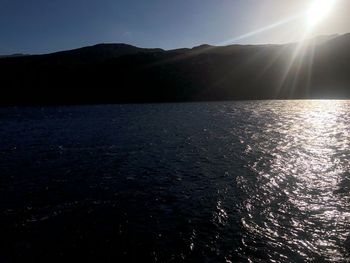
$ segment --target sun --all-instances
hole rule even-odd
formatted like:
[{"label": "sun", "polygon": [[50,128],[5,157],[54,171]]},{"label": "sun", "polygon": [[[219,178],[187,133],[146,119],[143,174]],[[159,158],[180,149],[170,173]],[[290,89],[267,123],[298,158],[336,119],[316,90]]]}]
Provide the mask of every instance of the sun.
[{"label": "sun", "polygon": [[314,0],[306,14],[307,18],[307,22],[309,27],[313,27],[320,23],[321,21],[327,17],[327,16],[331,11],[335,4],[336,0]]}]

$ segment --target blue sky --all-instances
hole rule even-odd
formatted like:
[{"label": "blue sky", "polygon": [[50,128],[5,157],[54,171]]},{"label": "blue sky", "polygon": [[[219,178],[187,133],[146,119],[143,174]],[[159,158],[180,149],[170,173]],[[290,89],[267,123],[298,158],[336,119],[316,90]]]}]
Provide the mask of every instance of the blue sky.
[{"label": "blue sky", "polygon": [[[217,45],[235,43],[249,44],[268,43],[282,43],[298,40],[305,24],[302,18],[262,32],[242,38],[240,36],[283,20],[298,13],[303,12],[311,0],[161,0],[145,0],[141,1],[131,0],[126,1],[122,0],[0,0],[0,54],[21,53],[27,53],[36,54],[68,49],[100,43],[117,43],[122,42],[144,47],[159,47],[167,49],[182,47],[191,47],[205,43]],[[350,30],[350,22],[346,10],[350,10],[350,0],[337,0],[342,2],[327,23],[316,30],[315,34],[323,34],[344,33]]]}]

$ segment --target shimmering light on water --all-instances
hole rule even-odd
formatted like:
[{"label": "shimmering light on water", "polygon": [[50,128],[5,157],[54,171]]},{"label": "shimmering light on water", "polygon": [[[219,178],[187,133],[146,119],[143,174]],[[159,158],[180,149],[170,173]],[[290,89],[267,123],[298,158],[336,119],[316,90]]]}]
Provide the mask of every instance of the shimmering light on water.
[{"label": "shimmering light on water", "polygon": [[[349,237],[350,233],[349,223],[350,219],[348,184],[349,154],[349,127],[348,122],[349,104],[342,101],[302,101],[284,104],[268,113],[273,122],[266,123],[265,129],[260,130],[258,134],[252,134],[253,141],[250,141],[246,152],[254,151],[254,155],[261,156],[249,166],[260,175],[257,180],[256,189],[249,190],[256,193],[246,200],[246,216],[241,219],[249,234],[243,239],[254,240],[261,238],[266,239],[271,248],[271,255],[276,253],[275,247],[283,248],[306,260],[328,260],[336,262],[344,262],[348,251],[344,245]],[[271,258],[279,257],[282,261],[284,257],[282,253]]]},{"label": "shimmering light on water", "polygon": [[350,234],[350,101],[253,101],[240,102],[72,107],[20,109],[0,109],[0,132],[0,172],[1,176],[0,195],[0,230],[6,242],[0,260],[14,259],[20,261],[40,258],[45,260],[75,258],[98,261],[189,262],[349,262]]}]

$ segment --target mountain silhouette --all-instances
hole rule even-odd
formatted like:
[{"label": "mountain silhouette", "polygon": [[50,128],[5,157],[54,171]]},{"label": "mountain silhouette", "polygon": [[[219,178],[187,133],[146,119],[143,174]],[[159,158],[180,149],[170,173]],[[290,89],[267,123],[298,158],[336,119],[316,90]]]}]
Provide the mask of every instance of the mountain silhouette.
[{"label": "mountain silhouette", "polygon": [[345,35],[325,36],[306,41],[304,44],[294,43],[282,45],[241,45],[219,46],[202,45],[191,49],[187,48],[173,50],[153,49],[146,49],[124,44],[103,44],[44,55],[9,57],[0,58],[1,81],[4,93],[0,98],[0,105],[28,105],[118,103],[196,101],[219,100],[284,99],[338,98],[343,99],[350,98],[350,33]]},{"label": "mountain silhouette", "polygon": [[130,55],[139,53],[160,52],[165,51],[161,49],[153,49],[139,48],[134,46],[121,43],[122,44],[100,44],[88,47],[85,47],[73,50],[63,51],[41,56],[42,59],[50,59],[53,63],[58,61],[62,63],[75,63],[79,64],[90,63],[102,62],[107,60],[114,59],[126,55]]},{"label": "mountain silhouette", "polygon": [[4,55],[0,55],[0,58],[6,58],[17,57],[30,56],[28,54],[16,53],[18,54]]}]

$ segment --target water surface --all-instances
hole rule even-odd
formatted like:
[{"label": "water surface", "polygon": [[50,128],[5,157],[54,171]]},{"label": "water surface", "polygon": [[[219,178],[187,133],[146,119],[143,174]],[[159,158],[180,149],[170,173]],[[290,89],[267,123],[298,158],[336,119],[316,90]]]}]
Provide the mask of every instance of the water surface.
[{"label": "water surface", "polygon": [[0,262],[61,262],[66,259],[90,262],[142,261],[147,262],[349,262],[350,240],[350,154],[349,149],[350,101],[254,101],[250,102],[232,102],[58,107],[36,108],[0,108],[0,227],[1,235]]}]

